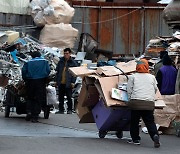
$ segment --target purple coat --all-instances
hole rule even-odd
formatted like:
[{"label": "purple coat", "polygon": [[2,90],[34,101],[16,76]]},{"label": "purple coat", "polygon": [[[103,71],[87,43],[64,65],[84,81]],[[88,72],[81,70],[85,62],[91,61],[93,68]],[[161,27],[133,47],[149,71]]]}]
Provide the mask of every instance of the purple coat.
[{"label": "purple coat", "polygon": [[177,75],[177,70],[171,65],[163,65],[160,69],[158,73],[156,78],[158,83],[158,87],[162,95],[171,95],[175,94],[175,87]]}]

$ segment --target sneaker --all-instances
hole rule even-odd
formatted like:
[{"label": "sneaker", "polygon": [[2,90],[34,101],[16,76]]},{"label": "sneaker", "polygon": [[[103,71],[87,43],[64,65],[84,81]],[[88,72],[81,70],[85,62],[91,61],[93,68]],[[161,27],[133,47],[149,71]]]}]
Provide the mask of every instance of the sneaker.
[{"label": "sneaker", "polygon": [[60,110],[56,112],[54,113],[56,114],[64,114],[64,111],[60,111]]},{"label": "sneaker", "polygon": [[155,148],[159,148],[160,147],[159,136],[158,135],[154,135],[153,139],[154,141],[154,146]]},{"label": "sneaker", "polygon": [[126,142],[131,144],[132,143],[136,145],[140,145],[140,140],[136,140],[134,141],[131,139]]},{"label": "sneaker", "polygon": [[72,112],[73,111],[69,110],[68,109],[67,114],[72,114]]}]

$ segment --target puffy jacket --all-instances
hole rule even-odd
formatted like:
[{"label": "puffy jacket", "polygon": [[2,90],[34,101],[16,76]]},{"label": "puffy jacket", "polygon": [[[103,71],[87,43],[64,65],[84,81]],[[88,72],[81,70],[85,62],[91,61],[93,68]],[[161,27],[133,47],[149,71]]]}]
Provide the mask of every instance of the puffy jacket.
[{"label": "puffy jacket", "polygon": [[[68,69],[70,68],[68,67],[76,67],[77,65],[77,63],[71,58],[67,61],[66,66],[66,88],[70,88],[71,87],[71,83],[75,83],[76,79],[77,78],[72,75],[70,73]],[[57,71],[56,76],[56,81],[58,85],[59,86],[60,86],[62,78],[62,75],[65,64],[65,59],[63,56],[58,63],[56,70]]]},{"label": "puffy jacket", "polygon": [[130,101],[129,101],[128,105],[131,109],[142,110],[153,110],[154,108],[155,94],[157,90],[157,82],[154,76],[148,73],[136,73],[130,76],[128,81],[127,88],[128,96]]},{"label": "puffy jacket", "polygon": [[22,69],[22,77],[24,80],[27,79],[36,79],[47,78],[50,72],[50,68],[48,62],[48,61],[43,58],[39,57],[38,57],[31,59],[31,60],[24,64],[23,68]]}]

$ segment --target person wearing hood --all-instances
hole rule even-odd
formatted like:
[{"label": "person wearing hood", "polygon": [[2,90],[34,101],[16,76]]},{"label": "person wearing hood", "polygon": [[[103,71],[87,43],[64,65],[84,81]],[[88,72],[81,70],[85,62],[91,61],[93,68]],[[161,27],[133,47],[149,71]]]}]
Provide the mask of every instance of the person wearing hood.
[{"label": "person wearing hood", "polygon": [[140,145],[141,136],[140,138],[139,134],[139,121],[141,117],[143,120],[148,130],[150,136],[154,143],[154,148],[158,148],[160,147],[159,136],[157,128],[154,121],[154,116],[153,114],[155,106],[155,96],[157,89],[157,82],[154,76],[154,75],[149,74],[149,65],[147,60],[146,59],[142,59],[138,61],[137,62],[136,69],[136,73],[135,73],[129,77],[127,87],[127,91],[129,99],[128,105],[131,110],[131,118],[130,129],[130,133],[132,140],[128,140],[128,143],[133,143],[137,145]]},{"label": "person wearing hood", "polygon": [[168,52],[166,51],[160,51],[160,61],[159,62],[155,64],[154,69],[154,74],[156,77],[158,70],[159,72],[159,70],[163,65],[163,59],[164,55],[168,54]]},{"label": "person wearing hood", "polygon": [[173,66],[172,61],[168,54],[166,54],[163,58],[163,65],[159,70],[156,76],[156,79],[158,83],[158,85],[157,85],[159,89],[161,94],[164,95],[171,95],[175,94],[175,87],[177,75],[177,69]]}]

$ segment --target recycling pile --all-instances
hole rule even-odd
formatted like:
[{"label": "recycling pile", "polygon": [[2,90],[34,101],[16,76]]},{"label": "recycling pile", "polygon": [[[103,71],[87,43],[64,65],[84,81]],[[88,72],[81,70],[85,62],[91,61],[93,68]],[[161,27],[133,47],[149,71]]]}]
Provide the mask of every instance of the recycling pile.
[{"label": "recycling pile", "polygon": [[158,37],[154,39],[151,39],[149,42],[148,46],[146,48],[146,52],[145,54],[146,56],[157,57],[159,56],[159,52],[164,50],[168,51],[168,55],[172,58],[175,63],[175,64],[177,67],[178,68],[180,64],[180,32],[178,31],[176,31],[172,36],[166,37]]},{"label": "recycling pile", "polygon": [[[2,42],[0,45],[0,102],[3,102],[4,97],[7,85],[12,85],[16,87],[18,87],[18,85],[22,80],[21,70],[25,62],[26,62],[31,59],[30,53],[34,52],[35,51],[39,51],[44,58],[48,60],[49,64],[50,64],[51,72],[50,76],[54,78],[55,73],[55,69],[60,57],[62,54],[61,53],[62,49],[54,48],[47,47],[40,43],[36,40],[36,41],[31,37],[30,36],[18,37],[14,37],[14,35],[13,35],[5,37],[5,36],[0,37],[0,42]],[[12,42],[7,43],[9,39]],[[13,32],[16,33],[18,32]]]}]

